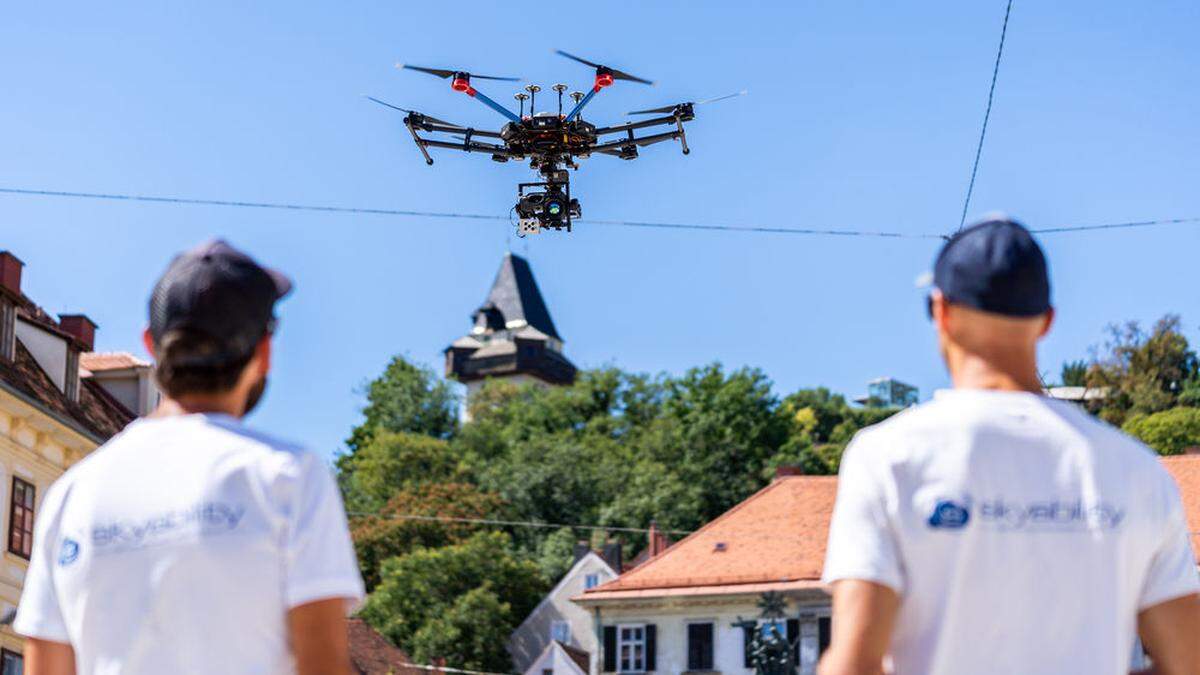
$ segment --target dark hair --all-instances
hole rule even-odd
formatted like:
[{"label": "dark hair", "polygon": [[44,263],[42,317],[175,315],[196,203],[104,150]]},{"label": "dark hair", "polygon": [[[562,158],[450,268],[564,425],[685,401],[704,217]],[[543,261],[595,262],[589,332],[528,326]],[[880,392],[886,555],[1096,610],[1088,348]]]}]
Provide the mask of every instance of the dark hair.
[{"label": "dark hair", "polygon": [[254,349],[244,355],[232,355],[220,341],[202,333],[174,328],[166,332],[155,344],[156,357],[155,376],[158,385],[167,396],[174,397],[190,394],[213,394],[228,391],[236,385],[243,371],[254,355]]}]

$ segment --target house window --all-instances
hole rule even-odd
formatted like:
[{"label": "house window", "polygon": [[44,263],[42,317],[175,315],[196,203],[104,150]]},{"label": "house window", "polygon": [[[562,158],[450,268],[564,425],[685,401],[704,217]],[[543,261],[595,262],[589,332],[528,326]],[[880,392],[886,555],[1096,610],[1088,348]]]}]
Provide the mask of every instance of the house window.
[{"label": "house window", "polygon": [[618,629],[618,672],[627,673],[644,672],[646,668],[646,633],[644,625],[620,625]]},{"label": "house window", "polygon": [[713,667],[713,654],[714,650],[713,635],[713,623],[690,623],[687,627],[688,671],[711,671]]},{"label": "house window", "polygon": [[571,635],[569,622],[564,621],[555,621],[551,623],[550,640],[560,642],[564,644],[569,644]]},{"label": "house window", "polygon": [[593,588],[599,585],[599,574],[595,573],[585,575],[585,590]]},{"label": "house window", "polygon": [[31,557],[34,521],[35,486],[15,476],[13,477],[10,507],[10,522],[9,551],[26,559]]},{"label": "house window", "polygon": [[0,651],[0,675],[22,675],[23,671],[23,655],[4,649]]}]

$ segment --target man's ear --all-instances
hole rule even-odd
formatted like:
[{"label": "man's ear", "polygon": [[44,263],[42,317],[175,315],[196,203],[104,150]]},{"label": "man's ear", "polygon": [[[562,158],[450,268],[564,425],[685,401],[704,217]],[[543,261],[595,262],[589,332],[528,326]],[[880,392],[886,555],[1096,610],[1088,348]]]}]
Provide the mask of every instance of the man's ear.
[{"label": "man's ear", "polygon": [[1043,322],[1038,337],[1043,337],[1048,334],[1054,322],[1056,315],[1055,309],[1052,306],[1043,316]]},{"label": "man's ear", "polygon": [[932,320],[938,331],[944,333],[947,331],[947,327],[949,304],[942,293],[935,289],[930,296]]},{"label": "man's ear", "polygon": [[147,351],[152,358],[156,358],[154,344],[154,340],[150,330],[148,328],[143,331],[143,343]]},{"label": "man's ear", "polygon": [[270,365],[272,349],[272,337],[268,334],[262,338],[256,347],[255,352],[255,357],[258,361],[260,374],[265,377],[268,373],[270,369]]}]

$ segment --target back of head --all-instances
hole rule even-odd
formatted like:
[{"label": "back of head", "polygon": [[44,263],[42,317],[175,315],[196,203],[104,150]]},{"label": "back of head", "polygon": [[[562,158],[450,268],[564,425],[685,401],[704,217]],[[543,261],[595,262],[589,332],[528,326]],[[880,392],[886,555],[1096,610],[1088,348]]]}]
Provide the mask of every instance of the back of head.
[{"label": "back of head", "polygon": [[183,329],[172,329],[156,339],[155,353],[156,359],[154,372],[157,384],[168,397],[175,399],[189,395],[208,395],[219,394],[233,389],[253,356],[253,350],[241,355],[229,354],[221,341],[198,331]]},{"label": "back of head", "polygon": [[930,298],[930,313],[936,324],[943,354],[957,386],[989,386],[987,382],[1007,381],[1001,388],[1040,389],[1036,365],[1036,342],[1048,331],[1053,315],[1050,298],[1050,281],[1045,256],[1030,232],[1018,222],[1004,217],[987,218],[959,232],[946,243],[937,257],[934,274],[934,290]]},{"label": "back of head", "polygon": [[291,290],[291,282],[280,273],[262,267],[250,257],[220,239],[203,244],[176,257],[158,281],[150,298],[148,340],[156,358],[155,374],[159,386],[168,397],[176,400],[184,396],[213,396],[231,391],[238,385],[247,366],[254,358],[259,345],[273,332],[275,325],[274,304]]}]

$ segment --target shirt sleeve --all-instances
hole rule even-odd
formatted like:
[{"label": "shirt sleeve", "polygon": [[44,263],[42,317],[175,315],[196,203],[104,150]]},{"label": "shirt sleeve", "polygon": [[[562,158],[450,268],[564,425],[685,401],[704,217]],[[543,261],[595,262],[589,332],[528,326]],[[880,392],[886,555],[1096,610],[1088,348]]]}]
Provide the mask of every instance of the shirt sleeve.
[{"label": "shirt sleeve", "polygon": [[905,577],[898,549],[894,528],[887,509],[887,492],[885,484],[875,472],[870,462],[872,453],[861,433],[845,451],[839,472],[838,489],[830,527],[823,577],[825,583],[850,579],[866,580],[884,585],[902,595],[905,585]]},{"label": "shirt sleeve", "polygon": [[59,544],[59,525],[63,508],[62,488],[60,484],[54,484],[45,494],[36,519],[31,558],[26,574],[18,611],[13,624],[13,631],[27,637],[63,643],[71,643],[52,574]]},{"label": "shirt sleeve", "polygon": [[1161,542],[1153,554],[1138,604],[1139,611],[1160,603],[1200,591],[1200,579],[1197,572],[1196,561],[1178,489],[1173,480],[1167,477],[1165,481],[1168,503],[1167,516]]},{"label": "shirt sleeve", "polygon": [[285,598],[289,608],[324,599],[345,598],[353,610],[364,598],[364,588],[350,536],[342,500],[330,470],[314,455],[305,453],[300,459],[299,481],[289,519],[286,545]]}]

